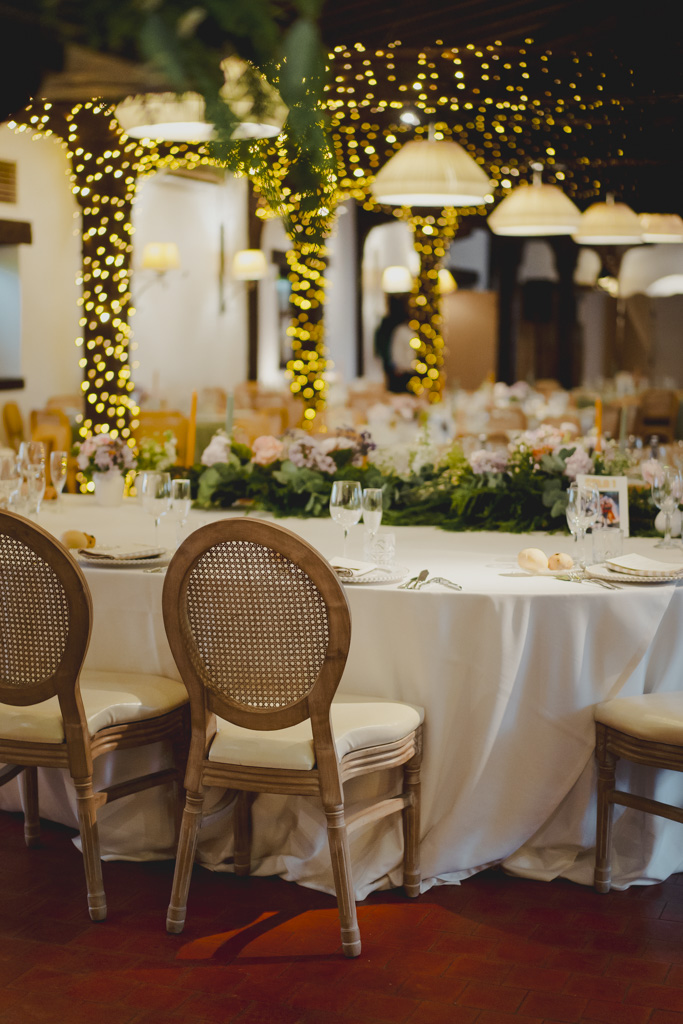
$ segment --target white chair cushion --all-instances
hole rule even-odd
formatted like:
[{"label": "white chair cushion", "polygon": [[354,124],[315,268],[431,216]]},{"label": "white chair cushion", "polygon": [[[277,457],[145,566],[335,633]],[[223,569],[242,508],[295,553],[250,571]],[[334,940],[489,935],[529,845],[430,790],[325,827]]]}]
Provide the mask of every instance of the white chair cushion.
[{"label": "white chair cushion", "polygon": [[[219,762],[257,767],[304,770],[309,771],[315,767],[315,761],[310,720],[281,730],[259,731],[244,728],[217,718],[218,730],[209,752],[209,760]],[[421,707],[372,697],[345,694],[336,696],[331,708],[331,719],[337,754],[340,760],[348,752],[398,740],[414,731],[424,720],[424,711]]]},{"label": "white chair cushion", "polygon": [[595,719],[609,727],[640,739],[676,745],[683,745],[683,692],[655,693],[614,699],[598,704],[594,712]]},{"label": "white chair cushion", "polygon": [[[182,683],[166,677],[154,675],[85,670],[81,673],[80,686],[90,736],[108,726],[153,718],[173,710],[188,702],[187,691]],[[57,697],[53,697],[37,705],[18,707],[0,704],[0,737],[31,742],[64,743],[64,730]]]}]

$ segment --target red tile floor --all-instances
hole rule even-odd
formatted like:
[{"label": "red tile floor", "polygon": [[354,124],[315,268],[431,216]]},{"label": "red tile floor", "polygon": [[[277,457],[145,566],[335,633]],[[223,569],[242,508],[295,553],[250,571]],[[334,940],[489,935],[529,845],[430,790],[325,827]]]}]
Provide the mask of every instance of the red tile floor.
[{"label": "red tile floor", "polygon": [[182,936],[167,936],[164,923],[172,875],[172,863],[106,863],[103,869],[110,913],[106,923],[92,924],[87,916],[81,859],[66,828],[45,824],[42,849],[26,850],[19,816],[2,813],[0,819],[0,1024],[5,1024],[273,1024],[557,1024],[592,1021],[607,1024],[683,1024],[683,876],[675,876],[664,884],[602,895],[564,881],[544,883],[509,877],[494,869],[455,886],[435,888],[416,900],[405,899],[400,890],[374,894],[358,908],[364,951],[356,961],[345,960],[340,952],[335,900],[279,879],[242,879],[195,870],[186,928]]}]

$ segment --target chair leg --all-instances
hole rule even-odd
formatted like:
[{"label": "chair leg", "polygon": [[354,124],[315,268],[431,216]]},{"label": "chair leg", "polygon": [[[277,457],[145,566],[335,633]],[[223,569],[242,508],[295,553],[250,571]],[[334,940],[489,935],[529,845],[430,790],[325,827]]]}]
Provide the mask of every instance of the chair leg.
[{"label": "chair leg", "polygon": [[186,796],[185,807],[181,824],[171,898],[167,914],[166,928],[169,933],[174,934],[182,932],[185,922],[187,902],[204,800],[202,794],[188,792]]},{"label": "chair leg", "polygon": [[421,795],[420,780],[421,755],[419,751],[411,760],[404,765],[403,792],[408,801],[402,813],[403,836],[404,842],[403,883],[406,895],[410,897],[416,897],[420,894],[421,878],[419,849],[420,835],[420,799]]},{"label": "chair leg", "polygon": [[77,798],[77,807],[87,889],[90,916],[93,921],[101,921],[107,917],[107,907],[103,884],[99,840],[96,812],[96,802],[92,787],[92,777],[81,779],[73,779]]},{"label": "chair leg", "polygon": [[596,757],[598,769],[596,839],[596,851],[594,875],[594,886],[597,891],[603,893],[609,892],[611,887],[611,856],[613,813],[614,806],[611,797],[615,787],[616,766],[618,758],[607,749],[605,726],[597,725]]},{"label": "chair leg", "polygon": [[24,835],[26,846],[32,849],[40,845],[40,828],[37,767],[25,767],[20,777],[21,792],[24,811]]},{"label": "chair leg", "polygon": [[252,835],[252,823],[251,808],[256,795],[247,791],[239,791],[234,812],[234,860],[235,874],[239,876],[248,876],[250,872]]},{"label": "chair leg", "polygon": [[348,957],[357,957],[361,951],[360,934],[357,921],[355,897],[350,862],[350,852],[343,808],[325,806],[327,821],[328,840],[340,919],[342,947],[344,955]]}]

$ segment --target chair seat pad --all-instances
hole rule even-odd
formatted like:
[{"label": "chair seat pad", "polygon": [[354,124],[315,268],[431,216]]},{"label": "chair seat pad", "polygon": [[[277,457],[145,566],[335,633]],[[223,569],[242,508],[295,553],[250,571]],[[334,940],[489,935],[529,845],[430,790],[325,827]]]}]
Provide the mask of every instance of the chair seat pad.
[{"label": "chair seat pad", "polygon": [[[244,728],[217,718],[218,730],[209,752],[209,761],[256,767],[303,770],[309,771],[316,767],[310,719],[282,730],[258,731]],[[345,694],[336,696],[331,707],[331,719],[337,754],[340,760],[349,752],[396,741],[412,733],[424,720],[424,711],[421,707],[372,697]]]},{"label": "chair seat pad", "polygon": [[594,712],[595,719],[609,727],[640,739],[675,745],[683,746],[683,691],[670,693],[654,693],[613,699],[597,705]]},{"label": "chair seat pad", "polygon": [[[84,669],[80,678],[80,688],[90,736],[109,726],[151,719],[176,709],[189,701],[187,691],[181,682],[166,677],[139,673],[123,673]],[[0,738],[45,743],[64,743],[64,729],[57,696],[35,705],[17,707],[0,703]]]}]

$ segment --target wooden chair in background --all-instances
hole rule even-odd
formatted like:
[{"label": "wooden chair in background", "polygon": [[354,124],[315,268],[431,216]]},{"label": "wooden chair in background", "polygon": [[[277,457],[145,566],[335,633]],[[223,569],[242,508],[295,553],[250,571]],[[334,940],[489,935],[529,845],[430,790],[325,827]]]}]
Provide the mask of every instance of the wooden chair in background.
[{"label": "wooden chair in background", "polygon": [[141,409],[137,415],[138,425],[135,429],[135,437],[138,442],[144,438],[151,438],[158,441],[163,441],[164,432],[171,431],[177,440],[176,452],[177,451],[176,465],[183,466],[188,465],[187,456],[189,422],[187,417],[180,411],[168,410],[147,410]]},{"label": "wooden chair in background", "polygon": [[[14,513],[0,511],[0,559],[5,570],[0,575],[0,632],[3,638],[3,666],[0,681],[0,760],[5,766],[0,772],[0,785],[20,775],[25,813],[25,841],[30,848],[38,844],[40,835],[37,767],[58,768],[69,772],[75,789],[91,919],[104,920],[107,910],[102,878],[96,811],[109,801],[169,782],[179,785],[186,757],[188,736],[187,695],[182,683],[161,676],[82,670],[92,624],[92,602],[87,582],[75,559],[47,532]],[[166,740],[175,754],[172,767],[93,791],[93,759],[105,753],[151,745]]]},{"label": "wooden chair in background", "polygon": [[233,436],[236,441],[250,446],[257,437],[265,435],[279,436],[283,430],[281,413],[277,410],[264,411],[248,410],[236,410],[233,421]]},{"label": "wooden chair in background", "polygon": [[[419,894],[419,780],[422,710],[405,704],[347,695],[333,700],[348,656],[351,624],[347,598],[333,569],[312,546],[284,528],[257,520],[238,518],[201,527],[180,546],[167,571],[163,592],[164,623],[173,656],[190,695],[192,737],[185,783],[187,794],[167,923],[169,932],[182,932],[205,787],[215,786],[239,792],[234,817],[236,874],[250,873],[250,809],[256,792],[318,796],[325,811],[344,955],[357,956],[361,952],[347,833],[361,825],[400,811],[403,817],[404,844],[403,881],[408,896]],[[403,765],[403,794],[366,804],[346,821],[343,788],[344,780]]]},{"label": "wooden chair in background", "polygon": [[679,402],[676,391],[668,389],[647,389],[641,393],[639,404],[636,410],[634,428],[634,433],[646,441],[651,435],[657,435],[661,443],[672,443],[676,438]]},{"label": "wooden chair in background", "polygon": [[683,823],[683,809],[659,802],[650,797],[616,790],[616,765],[620,758],[654,768],[683,772],[683,692],[664,692],[612,699],[598,704],[593,712],[596,722],[596,758],[598,769],[598,794],[594,886],[600,892],[609,892],[611,885],[611,856],[613,809],[615,804],[635,809]]},{"label": "wooden chair in background", "polygon": [[24,421],[18,406],[16,402],[12,401],[4,402],[3,409],[3,423],[8,445],[18,452],[21,442],[25,440]]},{"label": "wooden chair in background", "polygon": [[45,445],[46,459],[46,484],[51,486],[50,463],[50,454],[54,451],[67,451],[67,473],[66,488],[69,493],[77,493],[77,483],[76,479],[77,467],[76,459],[71,455],[72,445],[72,428],[69,419],[61,409],[54,408],[41,410],[32,410],[30,414],[30,426],[31,440],[41,442]]}]

